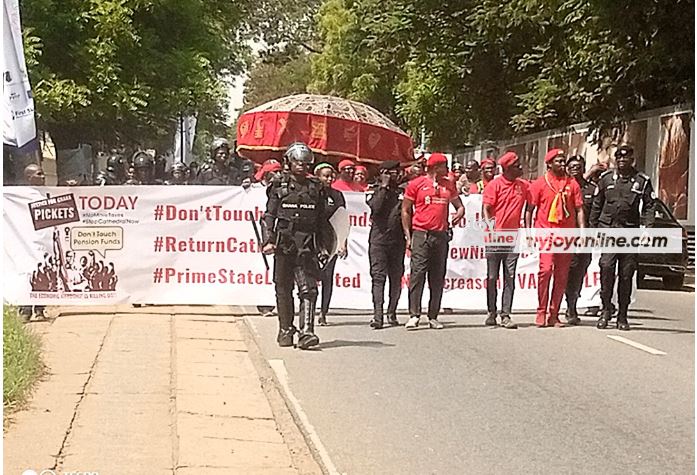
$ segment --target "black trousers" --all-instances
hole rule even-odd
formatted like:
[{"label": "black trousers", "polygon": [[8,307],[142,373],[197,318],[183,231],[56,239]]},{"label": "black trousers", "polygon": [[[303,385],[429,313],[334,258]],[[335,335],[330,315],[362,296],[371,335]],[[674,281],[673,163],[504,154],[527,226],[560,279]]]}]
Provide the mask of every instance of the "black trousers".
[{"label": "black trousers", "polygon": [[428,310],[428,318],[433,319],[437,318],[440,308],[446,271],[448,247],[448,241],[446,232],[434,232],[414,231],[412,237],[410,266],[411,272],[409,283],[409,309],[411,317],[419,317],[421,313],[421,302],[426,279],[428,279],[430,294]]},{"label": "black trousers", "polygon": [[566,289],[565,293],[568,311],[572,311],[575,312],[578,299],[580,295],[585,275],[592,259],[592,254],[588,253],[582,254],[574,254],[570,267],[568,277]]},{"label": "black trousers", "polygon": [[376,321],[383,321],[384,292],[387,279],[389,279],[389,298],[387,312],[388,316],[395,316],[397,307],[401,292],[401,283],[404,272],[404,260],[406,243],[402,241],[389,244],[375,243],[371,241],[369,244],[369,253],[370,273],[372,281],[372,296],[374,311],[374,317]]},{"label": "black trousers", "polygon": [[311,253],[304,253],[304,259],[294,253],[288,254],[276,253],[274,261],[274,279],[276,294],[276,303],[280,328],[284,331],[293,327],[294,313],[294,302],[292,293],[294,286],[297,286],[298,296],[302,301],[311,303],[313,309],[316,302],[318,292],[317,287],[317,282],[319,275],[318,264]]},{"label": "black trousers", "polygon": [[333,256],[320,273],[321,289],[321,315],[327,315],[330,305],[333,289],[335,270],[337,259],[337,255]]},{"label": "black trousers", "polygon": [[501,266],[503,266],[503,272],[504,278],[501,311],[501,316],[510,316],[512,309],[512,305],[515,288],[515,278],[517,262],[519,255],[513,252],[506,252],[506,250],[497,250],[497,252],[487,252],[486,256],[487,264],[487,309],[490,314],[496,315],[497,309],[497,282]]},{"label": "black trousers", "polygon": [[618,302],[619,308],[618,317],[618,321],[626,321],[628,309],[631,300],[632,286],[632,279],[637,268],[638,260],[637,254],[625,254],[603,253],[600,259],[601,283],[601,298],[603,309],[608,310],[612,308],[612,299],[616,275],[617,273],[619,277],[618,288]]}]

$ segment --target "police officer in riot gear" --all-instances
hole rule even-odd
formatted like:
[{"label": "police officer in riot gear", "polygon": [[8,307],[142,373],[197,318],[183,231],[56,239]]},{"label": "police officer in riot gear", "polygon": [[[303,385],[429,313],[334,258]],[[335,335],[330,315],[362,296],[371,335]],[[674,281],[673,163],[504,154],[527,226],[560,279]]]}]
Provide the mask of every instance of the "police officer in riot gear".
[{"label": "police officer in riot gear", "polygon": [[[655,220],[655,196],[651,182],[648,176],[634,169],[634,149],[627,145],[621,145],[615,153],[616,169],[604,172],[599,179],[591,208],[590,223],[592,227],[605,228],[639,228],[643,213],[647,227],[652,227]],[[637,254],[603,253],[600,258],[602,311],[596,326],[599,330],[607,327],[612,315],[611,304],[617,267],[619,276],[618,289],[618,302],[617,329],[625,331],[631,329],[626,318],[631,298],[632,282],[637,266]]]},{"label": "police officer in riot gear", "polygon": [[[576,304],[580,294],[586,272],[591,262],[592,253],[578,253],[573,255],[571,265],[569,269],[566,291],[567,312],[566,317],[568,325],[579,325],[581,321],[578,315]],[[580,187],[583,200],[583,206],[584,216],[586,220],[585,227],[589,227],[589,221],[593,199],[595,193],[596,185],[592,181],[588,180],[584,177],[585,164],[585,158],[579,155],[568,157],[566,165],[567,173],[576,180]]]},{"label": "police officer in riot gear", "polygon": [[108,158],[106,164],[106,170],[100,172],[97,176],[95,181],[97,185],[101,186],[108,185],[118,185],[123,184],[126,179],[125,172],[124,160],[122,156],[118,154],[111,154]]},{"label": "police officer in riot gear", "polygon": [[210,159],[202,165],[198,171],[195,183],[202,185],[226,185],[230,184],[230,180],[227,163],[229,158],[230,148],[229,142],[223,138],[217,138],[211,143],[210,150]]},{"label": "police officer in riot gear", "polygon": [[187,165],[182,162],[175,162],[172,166],[169,173],[169,178],[163,183],[166,185],[187,185],[188,183],[187,179],[188,173],[188,169]]},{"label": "police officer in riot gear", "polygon": [[404,187],[399,185],[401,176],[399,162],[390,160],[383,162],[380,166],[380,174],[378,183],[371,186],[366,195],[366,201],[371,210],[371,228],[369,236],[369,258],[372,283],[373,318],[369,325],[375,329],[381,329],[384,325],[383,312],[385,283],[389,278],[389,298],[387,312],[388,324],[392,326],[399,325],[396,315],[396,311],[401,291],[401,281],[404,271],[404,260],[406,244],[401,221],[401,210]]},{"label": "police officer in riot gear", "polygon": [[299,348],[306,349],[319,344],[319,338],[314,334],[315,312],[318,289],[320,243],[324,241],[328,225],[325,208],[326,198],[321,184],[317,178],[308,175],[309,167],[313,164],[314,156],[309,146],[297,141],[289,146],[283,156],[289,170],[274,178],[267,190],[267,206],[263,221],[263,242],[262,253],[275,254],[274,267],[274,279],[276,290],[276,300],[279,323],[278,344],[283,347],[293,346],[296,328],[293,324],[294,317],[293,288],[295,283],[301,303],[301,329],[297,344]]},{"label": "police officer in riot gear", "polygon": [[147,185],[156,184],[153,176],[154,170],[154,162],[151,156],[145,152],[140,151],[135,153],[133,157],[134,179],[139,185]]}]

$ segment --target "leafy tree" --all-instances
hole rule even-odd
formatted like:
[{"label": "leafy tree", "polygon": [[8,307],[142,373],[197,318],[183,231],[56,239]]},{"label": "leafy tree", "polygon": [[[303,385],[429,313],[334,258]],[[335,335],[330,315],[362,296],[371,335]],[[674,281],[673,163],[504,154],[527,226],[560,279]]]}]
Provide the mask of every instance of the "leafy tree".
[{"label": "leafy tree", "polygon": [[39,121],[43,128],[49,131],[58,149],[71,148],[80,143],[102,142],[146,145],[171,139],[179,112],[198,112],[199,116],[221,117],[226,93],[225,78],[243,72],[249,55],[245,39],[252,34],[247,21],[252,15],[251,3],[220,0],[187,0],[169,1],[139,0],[94,0],[87,2],[75,0],[25,0],[22,9],[28,69],[33,86]]},{"label": "leafy tree", "polygon": [[315,79],[310,87],[321,92],[328,92],[369,102],[414,131],[425,125],[433,147],[456,149],[467,142],[499,138],[587,120],[599,128],[629,119],[640,110],[692,100],[694,89],[694,0],[510,0],[465,0],[461,2],[441,2],[433,0],[328,0],[320,11],[319,25],[323,51],[312,60]]},{"label": "leafy tree", "polygon": [[298,48],[282,50],[281,52],[265,53],[250,69],[247,80],[245,81],[244,110],[248,110],[267,102],[287,95],[305,93],[311,76],[310,62],[309,55]]}]

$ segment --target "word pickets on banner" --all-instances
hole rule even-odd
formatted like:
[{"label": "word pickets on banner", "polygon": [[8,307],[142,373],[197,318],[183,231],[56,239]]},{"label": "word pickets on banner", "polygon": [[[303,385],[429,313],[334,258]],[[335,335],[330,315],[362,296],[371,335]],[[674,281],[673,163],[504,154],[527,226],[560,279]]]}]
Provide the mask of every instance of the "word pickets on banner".
[{"label": "word pickets on banner", "polygon": [[[272,305],[275,301],[273,278],[273,257],[269,256],[271,271],[266,268],[251,220],[259,221],[267,204],[263,187],[165,186],[112,186],[108,187],[5,187],[3,195],[4,204],[5,300],[13,304],[86,305],[129,303],[182,304]],[[483,247],[470,244],[478,241],[472,233],[480,232],[471,223],[480,220],[481,196],[463,197],[467,216],[455,230],[450,246],[442,307],[447,308],[486,311],[486,261]],[[333,308],[372,309],[368,250],[370,212],[362,193],[345,193],[350,223],[348,257],[337,262],[334,279]],[[538,256],[531,252],[521,254],[516,274],[515,310],[534,310],[537,306]],[[598,305],[599,273],[596,256],[585,279],[579,307]],[[403,288],[408,286],[409,270],[407,257]],[[407,294],[403,291],[400,309],[407,309]],[[502,288],[502,274],[497,285]]]}]

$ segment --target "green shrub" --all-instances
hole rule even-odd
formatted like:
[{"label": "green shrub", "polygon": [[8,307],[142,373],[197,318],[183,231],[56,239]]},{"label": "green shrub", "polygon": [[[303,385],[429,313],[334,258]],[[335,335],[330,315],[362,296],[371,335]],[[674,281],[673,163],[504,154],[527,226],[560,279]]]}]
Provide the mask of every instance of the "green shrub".
[{"label": "green shrub", "polygon": [[5,411],[11,411],[22,405],[26,400],[33,386],[43,372],[43,364],[41,360],[41,339],[33,332],[30,327],[24,324],[15,307],[4,306],[3,312],[3,400]]}]

